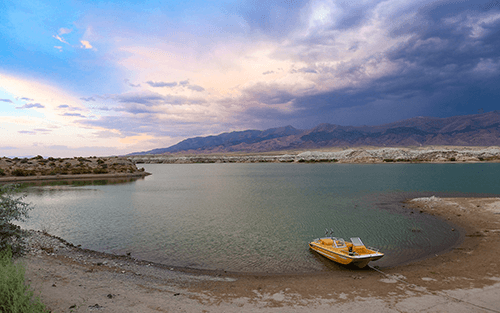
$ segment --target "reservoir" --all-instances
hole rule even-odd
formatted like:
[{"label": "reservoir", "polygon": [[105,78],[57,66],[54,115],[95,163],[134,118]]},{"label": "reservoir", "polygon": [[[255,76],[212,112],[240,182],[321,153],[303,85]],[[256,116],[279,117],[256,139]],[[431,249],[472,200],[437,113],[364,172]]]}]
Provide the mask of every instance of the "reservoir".
[{"label": "reservoir", "polygon": [[373,264],[383,268],[407,263],[442,252],[461,241],[461,233],[443,220],[405,208],[404,199],[420,197],[500,196],[500,163],[456,164],[329,164],[235,163],[229,164],[141,164],[151,175],[139,180],[117,184],[112,184],[101,181],[86,185],[63,184],[29,187],[26,201],[34,204],[29,220],[22,224],[23,228],[45,230],[83,248],[116,254],[130,253],[132,257],[177,267],[257,273],[304,273],[337,270],[336,266],[309,250],[308,241],[325,235],[325,228],[332,229],[338,238],[360,237],[366,245],[379,248],[386,256]]}]

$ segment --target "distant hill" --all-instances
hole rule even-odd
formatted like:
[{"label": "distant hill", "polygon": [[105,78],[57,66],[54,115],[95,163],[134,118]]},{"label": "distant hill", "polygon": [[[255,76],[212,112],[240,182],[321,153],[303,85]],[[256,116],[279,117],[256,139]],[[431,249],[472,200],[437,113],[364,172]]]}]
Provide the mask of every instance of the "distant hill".
[{"label": "distant hill", "polygon": [[444,118],[418,117],[378,126],[344,126],[329,124],[321,124],[314,128],[307,130],[298,130],[291,126],[270,129],[262,131],[258,130],[237,131],[213,136],[189,138],[169,147],[134,153],[129,155],[187,153],[257,152],[333,147],[380,146],[394,147],[428,145],[481,146],[500,146],[500,110],[487,113]]}]

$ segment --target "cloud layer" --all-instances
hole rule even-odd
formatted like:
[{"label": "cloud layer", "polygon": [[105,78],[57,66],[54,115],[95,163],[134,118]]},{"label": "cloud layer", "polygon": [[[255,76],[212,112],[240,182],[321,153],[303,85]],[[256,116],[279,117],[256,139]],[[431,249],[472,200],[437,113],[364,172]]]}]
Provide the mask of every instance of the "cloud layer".
[{"label": "cloud layer", "polygon": [[[1,47],[10,49],[0,49],[0,75],[18,78],[23,85],[1,85],[0,101],[4,116],[10,120],[22,119],[26,129],[19,129],[19,125],[4,129],[15,136],[42,134],[51,139],[39,145],[71,147],[54,132],[41,132],[48,127],[35,123],[33,119],[49,120],[61,127],[71,127],[76,134],[105,147],[99,151],[135,151],[167,146],[189,137],[251,128],[258,129],[291,125],[297,128],[309,128],[321,123],[348,125],[380,124],[421,115],[442,117],[497,110],[500,63],[500,6],[495,1],[350,1],[317,0],[296,2],[292,1],[194,2],[188,4],[165,2],[150,4],[77,3],[61,4],[54,2],[6,5],[5,21],[0,21]],[[65,91],[71,97],[62,98],[49,91],[55,88]],[[13,142],[0,142],[0,146],[13,147]],[[32,82],[47,87],[30,89]]]}]

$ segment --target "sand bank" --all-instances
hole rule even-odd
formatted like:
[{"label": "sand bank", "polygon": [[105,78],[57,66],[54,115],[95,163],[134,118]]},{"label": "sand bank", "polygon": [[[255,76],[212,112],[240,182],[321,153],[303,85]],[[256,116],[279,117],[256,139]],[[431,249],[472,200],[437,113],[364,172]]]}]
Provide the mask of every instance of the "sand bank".
[{"label": "sand bank", "polygon": [[466,233],[464,242],[452,251],[404,266],[382,269],[383,273],[372,269],[352,270],[329,263],[329,270],[318,274],[278,275],[258,275],[216,272],[193,271],[163,266],[135,260],[128,256],[113,256],[77,248],[55,238],[37,232],[30,241],[30,253],[24,258],[27,268],[27,277],[44,301],[53,312],[88,312],[92,311],[111,312],[329,312],[336,311],[367,312],[500,312],[500,268],[498,258],[500,254],[500,198],[441,198],[431,197],[407,201],[406,207],[410,210],[439,216],[449,221],[451,229],[461,227]]}]

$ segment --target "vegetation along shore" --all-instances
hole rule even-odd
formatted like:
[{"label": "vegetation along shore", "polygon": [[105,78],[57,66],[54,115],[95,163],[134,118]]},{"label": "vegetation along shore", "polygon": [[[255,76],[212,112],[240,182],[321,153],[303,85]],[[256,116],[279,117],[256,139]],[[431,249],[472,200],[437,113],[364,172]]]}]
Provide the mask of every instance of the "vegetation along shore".
[{"label": "vegetation along shore", "polygon": [[28,181],[51,180],[86,179],[101,179],[123,177],[142,177],[150,174],[142,169],[138,169],[134,162],[125,157],[90,157],[58,158],[37,156],[32,158],[0,158],[0,182],[19,182]]}]

